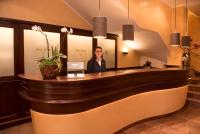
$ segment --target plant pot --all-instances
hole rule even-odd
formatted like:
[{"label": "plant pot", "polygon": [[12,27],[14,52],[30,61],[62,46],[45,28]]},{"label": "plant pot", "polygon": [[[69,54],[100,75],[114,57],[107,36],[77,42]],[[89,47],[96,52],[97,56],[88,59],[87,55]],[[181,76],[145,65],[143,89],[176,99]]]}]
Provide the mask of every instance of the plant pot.
[{"label": "plant pot", "polygon": [[50,79],[56,79],[57,75],[58,77],[59,70],[57,65],[46,65],[45,67],[41,68],[40,67],[40,71],[43,77],[43,79],[49,80]]}]

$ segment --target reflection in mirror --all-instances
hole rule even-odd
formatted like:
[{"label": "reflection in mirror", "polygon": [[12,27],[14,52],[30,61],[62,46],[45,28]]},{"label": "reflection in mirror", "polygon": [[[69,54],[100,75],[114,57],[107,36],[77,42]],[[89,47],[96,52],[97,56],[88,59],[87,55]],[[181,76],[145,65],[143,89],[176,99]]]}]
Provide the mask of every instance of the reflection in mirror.
[{"label": "reflection in mirror", "polygon": [[[30,30],[24,30],[24,56],[25,70],[25,74],[38,74],[40,73],[37,61],[42,57],[47,57],[47,52],[46,41],[44,37],[39,32]],[[50,47],[50,51],[52,46],[58,46],[59,49],[60,47],[60,33],[47,32],[43,32],[48,36]],[[51,50],[50,53],[51,55]]]},{"label": "reflection in mirror", "polygon": [[71,62],[84,62],[84,68],[86,71],[87,67],[87,63],[90,59],[92,56],[92,37],[83,36],[73,35],[68,35],[68,61]]},{"label": "reflection in mirror", "polygon": [[0,39],[1,37],[0,44],[0,76],[13,76],[14,74],[14,29],[12,28],[0,27]]},{"label": "reflection in mirror", "polygon": [[103,53],[103,57],[106,62],[106,68],[115,68],[115,40],[109,39],[98,39],[98,46],[102,47]]}]

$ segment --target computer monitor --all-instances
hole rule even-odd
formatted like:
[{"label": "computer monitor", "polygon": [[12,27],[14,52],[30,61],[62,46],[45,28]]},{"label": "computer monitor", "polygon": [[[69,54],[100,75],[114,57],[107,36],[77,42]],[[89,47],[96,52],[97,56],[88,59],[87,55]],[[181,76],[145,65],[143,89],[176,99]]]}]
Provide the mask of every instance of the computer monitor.
[{"label": "computer monitor", "polygon": [[80,74],[84,74],[84,62],[73,62],[69,61],[71,62],[67,62],[67,70],[68,74],[74,74],[75,75]]}]

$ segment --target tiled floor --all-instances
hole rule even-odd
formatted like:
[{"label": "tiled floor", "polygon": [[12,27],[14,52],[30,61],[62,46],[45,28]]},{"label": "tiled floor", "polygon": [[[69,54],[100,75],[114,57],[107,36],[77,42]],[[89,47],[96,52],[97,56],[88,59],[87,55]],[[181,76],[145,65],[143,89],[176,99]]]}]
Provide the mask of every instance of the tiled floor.
[{"label": "tiled floor", "polygon": [[[178,112],[167,117],[162,118],[140,123],[128,129],[121,133],[122,134],[200,134],[200,108],[195,108],[190,106],[186,106],[186,107]],[[33,130],[31,124],[32,123],[28,123],[26,124],[25,124],[7,129],[0,131],[0,134],[33,134]]]},{"label": "tiled floor", "polygon": [[33,132],[32,123],[28,123],[21,125],[17,126],[2,130],[0,130],[0,134],[35,134]]},{"label": "tiled floor", "polygon": [[186,106],[185,108],[178,112],[167,117],[162,118],[140,123],[124,131],[122,134],[200,134],[200,108],[190,107],[192,106]]}]

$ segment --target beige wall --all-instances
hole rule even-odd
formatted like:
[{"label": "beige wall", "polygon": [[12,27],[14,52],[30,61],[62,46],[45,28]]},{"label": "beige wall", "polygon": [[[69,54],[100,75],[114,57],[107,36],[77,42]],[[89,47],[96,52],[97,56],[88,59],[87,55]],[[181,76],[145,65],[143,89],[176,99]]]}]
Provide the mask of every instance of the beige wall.
[{"label": "beige wall", "polygon": [[194,44],[195,43],[200,43],[200,29],[199,31],[200,27],[200,16],[197,16],[191,12],[189,12],[189,33],[192,38]]},{"label": "beige wall", "polygon": [[[192,37],[193,43],[197,43],[200,44],[200,16],[197,16],[191,12],[189,12],[189,35]],[[199,71],[200,73],[200,47],[199,49],[193,50],[192,49],[191,60],[191,67],[197,71]]]},{"label": "beige wall", "polygon": [[[33,21],[37,22],[53,24],[58,25],[63,25],[78,28],[91,30],[92,26],[89,24],[81,17],[68,6],[65,4],[63,0],[19,0],[1,0],[0,3],[0,17],[10,18],[22,20]],[[121,40],[119,40],[118,47],[118,67],[123,67],[138,66],[139,64],[139,55],[132,51],[127,55],[123,55],[120,50],[121,50],[122,45]]]},{"label": "beige wall", "polygon": [[91,26],[84,20],[79,16],[69,7],[65,4],[63,0],[0,0],[0,17],[11,18],[15,19],[32,21],[46,23],[60,25],[64,25],[77,28],[87,29],[91,29]]},{"label": "beige wall", "polygon": [[[92,30],[92,26],[89,24],[81,17],[68,6],[64,2],[63,0],[34,0],[34,2],[31,0],[15,0],[0,0],[0,17],[11,18],[23,20],[33,21],[52,24],[63,25],[79,28]],[[168,48],[170,52],[168,59],[168,64],[181,65],[181,61],[182,51],[179,47],[170,47],[170,34],[173,30],[174,21],[173,18],[173,10],[159,0],[144,1],[138,0],[133,0],[130,4],[135,6],[130,11],[131,15],[140,27],[152,30],[158,32]],[[129,50],[129,54],[125,55],[120,51],[124,46],[120,38],[118,40],[118,67],[124,67],[137,66],[140,64],[139,61],[140,55],[133,50]],[[199,28],[198,17],[190,14],[190,22],[189,27],[190,33],[193,38],[193,40],[198,41],[199,35],[198,31]],[[182,36],[185,31],[185,23],[183,23],[185,18],[184,16],[185,14],[184,8],[177,8],[177,32],[180,32]],[[126,6],[126,0],[121,0]]]},{"label": "beige wall", "polygon": [[[159,0],[142,1],[140,0],[132,0],[130,4],[133,6],[132,10],[130,10],[130,12],[133,18],[140,27],[154,31],[158,32],[162,38],[166,45],[170,45],[169,44],[170,39],[169,34],[171,30],[171,9],[165,4]],[[126,0],[125,0],[126,2],[128,1]]]},{"label": "beige wall", "polygon": [[[189,34],[191,37],[193,41],[192,43],[196,43],[200,44],[200,17],[198,16],[197,16],[190,11],[189,11],[188,15],[189,25]],[[184,7],[181,7],[177,8],[177,32],[180,32],[182,36],[186,34],[186,30],[185,15],[185,9]],[[171,55],[168,59],[168,63],[171,64],[176,63],[180,63],[181,65],[181,58],[183,51],[183,50],[178,47],[171,47]],[[191,67],[196,70],[199,71],[200,71],[200,56],[195,56],[197,55],[195,54],[200,55],[200,49],[196,49],[198,50],[193,50],[191,56]]]},{"label": "beige wall", "polygon": [[[185,29],[186,31],[185,26],[186,26],[185,19],[185,9],[183,7],[179,7],[178,9],[177,7],[177,19],[176,24],[177,24],[176,28],[176,32],[178,32],[182,35],[181,36],[185,35]],[[170,52],[171,52],[168,58],[168,64],[175,65],[180,65],[181,67],[181,59],[183,51],[180,47],[171,47],[173,46],[169,47],[170,48]],[[174,13],[172,13],[172,32],[174,32]]]},{"label": "beige wall", "polygon": [[130,67],[135,66],[139,66],[140,64],[140,57],[139,53],[131,49],[129,49],[128,54],[126,54],[122,53],[122,49],[126,47],[127,47],[126,44],[123,43],[121,37],[118,37],[118,53],[117,60],[118,58],[118,63],[117,67],[119,68]]},{"label": "beige wall", "polygon": [[[173,9],[169,7],[164,3],[160,0],[152,0],[148,1],[140,0],[132,0],[130,4],[133,8],[131,8],[130,12],[131,16],[137,24],[138,25],[143,28],[158,32],[165,44],[169,50],[169,52],[167,64],[180,65],[181,65],[181,62],[182,50],[179,48],[172,47],[170,43],[170,35],[173,31],[174,23]],[[184,15],[184,9],[182,8],[178,8],[177,11],[177,32],[180,32],[182,35],[184,32]],[[127,0],[122,0],[122,1],[126,7],[127,5]],[[159,50],[156,51],[159,52]]]}]

